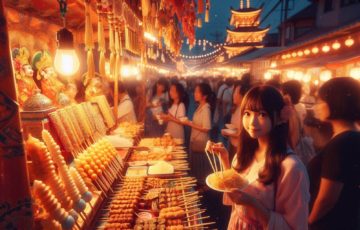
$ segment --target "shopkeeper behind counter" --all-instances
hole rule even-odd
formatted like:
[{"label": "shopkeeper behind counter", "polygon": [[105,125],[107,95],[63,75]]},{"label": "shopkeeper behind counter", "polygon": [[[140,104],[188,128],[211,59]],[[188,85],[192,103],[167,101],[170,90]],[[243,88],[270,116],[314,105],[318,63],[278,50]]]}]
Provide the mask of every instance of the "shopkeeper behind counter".
[{"label": "shopkeeper behind counter", "polygon": [[134,106],[132,101],[128,93],[126,84],[123,82],[119,82],[118,86],[119,100],[118,108],[117,119],[119,123],[123,122],[127,122],[136,123],[137,119],[134,110]]}]

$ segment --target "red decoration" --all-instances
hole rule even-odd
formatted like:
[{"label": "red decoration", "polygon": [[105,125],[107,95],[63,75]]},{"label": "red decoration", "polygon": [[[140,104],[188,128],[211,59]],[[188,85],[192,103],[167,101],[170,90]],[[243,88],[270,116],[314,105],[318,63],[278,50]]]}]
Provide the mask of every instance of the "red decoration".
[{"label": "red decoration", "polygon": [[198,10],[199,15],[200,14],[204,13],[204,0],[198,0],[198,8],[197,6]]}]

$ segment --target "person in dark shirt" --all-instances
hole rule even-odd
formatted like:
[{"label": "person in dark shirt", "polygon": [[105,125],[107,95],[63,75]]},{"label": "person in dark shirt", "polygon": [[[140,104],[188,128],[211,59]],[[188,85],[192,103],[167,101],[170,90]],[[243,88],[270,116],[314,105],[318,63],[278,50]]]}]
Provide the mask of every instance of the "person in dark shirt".
[{"label": "person in dark shirt", "polygon": [[311,229],[322,230],[343,230],[359,230],[360,186],[360,132],[356,131],[355,123],[360,119],[360,83],[351,78],[345,77],[331,79],[319,89],[319,98],[317,103],[314,107],[315,116],[322,121],[326,121],[331,123],[333,130],[333,136],[322,152],[318,155],[309,163],[308,168],[310,178],[311,210],[308,221]]}]

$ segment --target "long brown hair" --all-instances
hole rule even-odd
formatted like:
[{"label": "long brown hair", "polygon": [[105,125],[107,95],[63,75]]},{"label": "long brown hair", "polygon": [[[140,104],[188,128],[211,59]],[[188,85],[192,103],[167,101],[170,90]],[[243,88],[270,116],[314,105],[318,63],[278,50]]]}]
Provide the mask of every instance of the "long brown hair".
[{"label": "long brown hair", "polygon": [[[258,86],[251,89],[245,96],[241,105],[241,120],[245,110],[248,110],[257,112],[263,110],[267,112],[272,124],[272,128],[269,134],[269,145],[266,153],[264,169],[259,173],[259,181],[267,185],[270,184],[276,180],[280,174],[282,161],[287,155],[287,147],[288,123],[279,123],[281,111],[285,105],[281,94],[276,88],[269,86]],[[236,156],[237,161],[234,167],[238,172],[240,172],[248,168],[254,159],[255,152],[258,147],[258,140],[250,137],[246,130],[242,127],[240,134],[238,149]]]}]

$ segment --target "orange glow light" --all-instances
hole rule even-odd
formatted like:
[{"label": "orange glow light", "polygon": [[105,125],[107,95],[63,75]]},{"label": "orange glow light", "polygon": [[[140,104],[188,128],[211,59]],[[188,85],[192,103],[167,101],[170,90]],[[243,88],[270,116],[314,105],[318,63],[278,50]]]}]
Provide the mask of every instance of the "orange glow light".
[{"label": "orange glow light", "polygon": [[353,40],[350,36],[347,40],[346,38],[345,44],[347,47],[351,47],[354,43],[354,38]]},{"label": "orange glow light", "polygon": [[323,46],[322,49],[323,52],[326,53],[330,51],[330,46],[326,44],[326,45]]},{"label": "orange glow light", "polygon": [[313,48],[312,49],[312,53],[317,54],[319,52],[319,48],[315,47]]},{"label": "orange glow light", "polygon": [[332,48],[335,50],[338,50],[341,46],[341,44],[337,41],[336,41],[332,44]]}]

